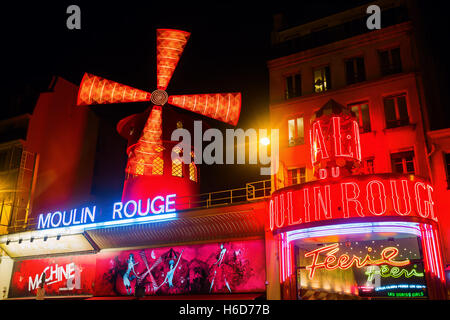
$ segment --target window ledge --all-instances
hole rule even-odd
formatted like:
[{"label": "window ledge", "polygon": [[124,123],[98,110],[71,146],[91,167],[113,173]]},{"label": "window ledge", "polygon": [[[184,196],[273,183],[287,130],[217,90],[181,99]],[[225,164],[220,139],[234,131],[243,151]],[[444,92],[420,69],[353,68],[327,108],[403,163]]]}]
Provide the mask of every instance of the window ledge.
[{"label": "window ledge", "polygon": [[417,125],[416,123],[409,123],[411,124],[403,125],[391,128],[384,128],[383,131],[384,133],[389,132],[395,131],[399,131],[403,129],[407,129],[414,130],[416,129]]}]

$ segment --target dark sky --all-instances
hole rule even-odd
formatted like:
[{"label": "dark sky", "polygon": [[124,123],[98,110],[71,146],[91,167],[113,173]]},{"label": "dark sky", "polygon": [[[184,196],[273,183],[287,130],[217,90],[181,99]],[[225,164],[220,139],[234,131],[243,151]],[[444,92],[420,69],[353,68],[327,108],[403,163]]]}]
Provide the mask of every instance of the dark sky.
[{"label": "dark sky", "polygon": [[[171,94],[241,91],[243,96],[242,112],[238,127],[265,127],[268,113],[269,84],[266,64],[269,54],[273,13],[284,12],[293,22],[304,23],[369,1],[352,0],[340,1],[333,0],[284,2],[280,1],[175,1],[72,1],[47,2],[39,1],[2,5],[1,29],[2,35],[2,95],[13,95],[22,92],[25,85],[36,86],[44,79],[54,73],[78,85],[85,71],[141,89],[152,91],[156,86],[155,29],[160,28],[172,28],[191,31],[191,37],[167,91]],[[233,174],[227,174],[227,167],[222,168],[210,168],[210,170],[222,170],[221,181],[212,182],[202,178],[205,190],[242,186],[245,181],[259,179],[256,167],[246,167],[234,168]],[[75,3],[81,7],[81,30],[67,30],[66,25],[66,7]],[[123,110],[111,109],[118,119],[124,115],[145,110],[146,105],[123,105]],[[3,103],[0,118],[14,115],[14,105]]]}]

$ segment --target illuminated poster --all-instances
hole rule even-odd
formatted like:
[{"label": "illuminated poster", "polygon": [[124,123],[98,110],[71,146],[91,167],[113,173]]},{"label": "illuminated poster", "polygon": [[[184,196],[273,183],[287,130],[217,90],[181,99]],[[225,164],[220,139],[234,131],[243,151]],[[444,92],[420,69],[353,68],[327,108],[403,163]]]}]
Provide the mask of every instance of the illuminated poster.
[{"label": "illuminated poster", "polygon": [[299,295],[303,298],[313,292],[328,294],[339,294],[363,297],[414,298],[427,298],[427,288],[422,255],[418,238],[399,235],[395,237],[380,238],[376,240],[359,240],[328,243],[321,243],[301,241],[296,242],[294,246],[299,265],[297,265],[297,286],[300,290]]},{"label": "illuminated poster", "polygon": [[97,258],[96,285],[95,294],[99,296],[122,295],[133,295],[136,286],[142,287],[146,295],[160,295],[226,293],[261,292],[265,290],[265,275],[264,242],[260,241],[244,241],[168,247],[100,253]]},{"label": "illuminated poster", "polygon": [[14,264],[9,293],[9,298],[19,297],[36,296],[36,292],[41,280],[42,274],[45,273],[45,295],[51,296],[66,295],[84,295],[93,294],[93,285],[95,277],[95,255],[80,255],[78,256],[72,256],[18,261]]},{"label": "illuminated poster", "polygon": [[360,289],[359,296],[374,297],[409,298],[427,297],[427,291],[424,268],[422,261],[411,261],[411,263],[403,267],[394,267],[387,265],[373,266],[369,266],[359,269],[355,269],[354,273]]}]

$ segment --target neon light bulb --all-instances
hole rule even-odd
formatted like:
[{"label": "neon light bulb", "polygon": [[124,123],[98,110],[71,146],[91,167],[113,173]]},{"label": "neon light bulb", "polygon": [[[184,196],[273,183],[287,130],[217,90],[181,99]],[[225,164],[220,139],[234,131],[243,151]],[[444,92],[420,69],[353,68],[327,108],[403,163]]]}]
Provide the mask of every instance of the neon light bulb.
[{"label": "neon light bulb", "polygon": [[331,219],[332,217],[331,196],[330,189],[330,185],[326,185],[324,186],[325,192],[325,201],[320,188],[322,187],[314,187],[313,190],[314,197],[315,217],[316,221],[320,220],[320,213],[322,210],[325,214],[326,219]]}]

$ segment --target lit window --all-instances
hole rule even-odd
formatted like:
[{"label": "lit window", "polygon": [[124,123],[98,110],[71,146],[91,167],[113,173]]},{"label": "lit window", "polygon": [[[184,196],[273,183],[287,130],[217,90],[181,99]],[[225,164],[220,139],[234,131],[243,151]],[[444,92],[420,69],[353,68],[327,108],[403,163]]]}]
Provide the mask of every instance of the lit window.
[{"label": "lit window", "polygon": [[172,176],[182,177],[183,165],[180,159],[174,159],[172,162]]},{"label": "lit window", "polygon": [[384,98],[384,107],[386,122],[386,128],[392,128],[407,125],[409,124],[409,118],[407,108],[406,97],[405,93],[401,95],[388,97]]},{"label": "lit window", "polygon": [[323,92],[328,90],[331,89],[331,83],[330,70],[329,66],[324,66],[326,67],[322,67],[314,69],[314,92],[319,93],[319,92]]},{"label": "lit window", "polygon": [[292,98],[301,96],[301,75],[299,74],[296,74],[288,76],[285,78],[286,84],[285,99],[290,99]]},{"label": "lit window", "polygon": [[288,130],[289,142],[289,146],[294,146],[302,144],[304,144],[304,126],[303,117],[297,117],[299,118],[289,119],[288,122]]},{"label": "lit window", "polygon": [[379,51],[380,66],[381,72],[383,76],[402,72],[402,66],[400,54],[400,48],[394,48],[387,50]]},{"label": "lit window", "polygon": [[366,80],[365,72],[364,59],[363,57],[356,57],[358,58],[353,58],[348,60],[345,62],[346,66],[346,80],[348,85]]},{"label": "lit window", "polygon": [[413,151],[409,151],[407,152],[403,152],[395,153],[391,154],[392,172],[395,173],[414,174],[415,172],[414,159],[414,153]]},{"label": "lit window", "polygon": [[306,181],[306,170],[305,166],[300,168],[288,169],[288,185],[293,185],[303,183],[307,182]]},{"label": "lit window", "polygon": [[135,171],[135,175],[142,175],[144,174],[145,166],[145,161],[143,159],[139,159],[136,166]]},{"label": "lit window", "polygon": [[157,157],[153,160],[152,173],[154,175],[162,175],[163,173],[164,162],[162,158],[158,157]]},{"label": "lit window", "polygon": [[360,131],[362,133],[371,131],[370,117],[369,112],[369,106],[367,102],[362,102],[364,103],[353,104],[349,106],[354,113],[355,113],[357,122],[358,122]]},{"label": "lit window", "polygon": [[197,168],[195,164],[196,163],[191,162],[189,165],[189,170],[190,180],[191,180],[195,182],[197,182]]},{"label": "lit window", "polygon": [[371,174],[375,173],[374,168],[374,158],[367,158],[369,159],[365,159],[363,163],[363,170],[365,174]]},{"label": "lit window", "polygon": [[445,159],[445,165],[447,177],[447,188],[450,189],[450,153],[446,153],[445,156],[444,161]]}]

